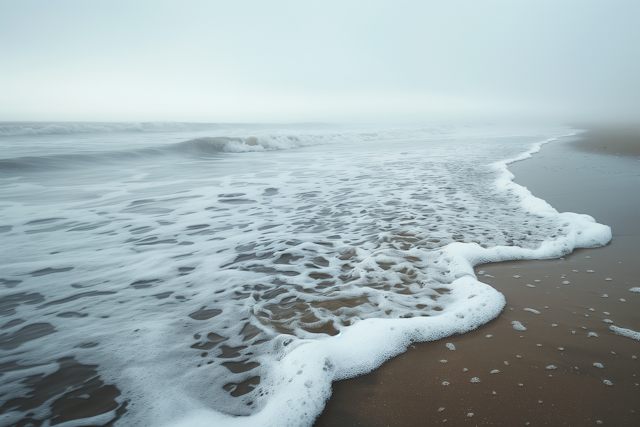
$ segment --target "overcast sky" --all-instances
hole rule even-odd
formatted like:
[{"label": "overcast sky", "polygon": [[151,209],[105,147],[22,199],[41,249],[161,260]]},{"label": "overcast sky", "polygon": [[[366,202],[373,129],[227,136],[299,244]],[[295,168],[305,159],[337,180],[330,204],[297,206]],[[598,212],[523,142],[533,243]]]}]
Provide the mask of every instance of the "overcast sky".
[{"label": "overcast sky", "polygon": [[291,122],[429,122],[445,120],[530,118],[551,120],[640,119],[640,1],[539,1],[347,1],[309,0],[273,1],[128,1],[0,0],[0,121],[27,120],[104,121]]}]

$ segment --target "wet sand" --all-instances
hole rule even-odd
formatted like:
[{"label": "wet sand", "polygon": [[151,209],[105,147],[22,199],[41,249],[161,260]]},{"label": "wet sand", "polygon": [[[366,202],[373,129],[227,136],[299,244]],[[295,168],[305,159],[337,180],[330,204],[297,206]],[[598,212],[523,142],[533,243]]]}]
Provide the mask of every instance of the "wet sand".
[{"label": "wet sand", "polygon": [[[612,227],[614,240],[603,248],[577,250],[563,259],[496,263],[476,267],[477,277],[505,294],[507,305],[498,317],[476,331],[434,342],[413,344],[407,351],[368,375],[334,383],[332,397],[314,426],[416,426],[420,425],[567,426],[640,426],[640,342],[614,333],[605,319],[620,327],[640,331],[640,294],[628,290],[640,285],[638,250],[640,246],[640,135],[630,126],[608,129],[600,128],[544,146],[532,159],[510,165],[516,181],[560,211],[583,212]],[[516,331],[511,321],[520,321],[528,330]],[[445,343],[453,343],[457,349],[451,351]],[[470,382],[476,376],[481,382]],[[536,314],[524,308],[538,310]]]},{"label": "wet sand", "polygon": [[575,143],[574,147],[580,150],[590,152],[596,152],[607,155],[618,155],[634,156],[640,159],[640,124],[620,124],[613,132],[611,127],[591,127],[581,140]]}]

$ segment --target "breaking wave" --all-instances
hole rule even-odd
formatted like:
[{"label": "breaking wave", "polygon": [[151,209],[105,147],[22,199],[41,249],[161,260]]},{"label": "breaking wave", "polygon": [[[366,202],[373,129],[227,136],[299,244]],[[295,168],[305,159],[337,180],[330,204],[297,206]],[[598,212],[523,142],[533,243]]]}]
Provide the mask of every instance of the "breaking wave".
[{"label": "breaking wave", "polygon": [[[225,153],[235,153],[284,150],[327,144],[346,144],[361,142],[423,138],[429,136],[456,133],[457,127],[451,126],[439,126],[408,129],[392,129],[359,131],[355,130],[336,132],[312,133],[284,131],[260,132],[250,132],[245,129],[226,129],[235,136],[205,136],[170,144],[155,145],[139,148],[128,145],[114,147],[97,142],[87,150],[81,152],[71,145],[68,153],[57,153],[41,155],[41,147],[37,147],[32,150],[33,155],[0,158],[0,173],[35,170],[65,169],[124,161],[149,159],[161,156],[182,155],[202,157],[209,157]],[[134,123],[130,124],[92,125],[79,124],[35,126],[15,126],[14,132],[23,134],[36,133],[53,133],[139,131],[184,130],[181,128],[195,125],[186,123]],[[7,130],[10,126],[0,127],[0,135],[10,135]]]}]

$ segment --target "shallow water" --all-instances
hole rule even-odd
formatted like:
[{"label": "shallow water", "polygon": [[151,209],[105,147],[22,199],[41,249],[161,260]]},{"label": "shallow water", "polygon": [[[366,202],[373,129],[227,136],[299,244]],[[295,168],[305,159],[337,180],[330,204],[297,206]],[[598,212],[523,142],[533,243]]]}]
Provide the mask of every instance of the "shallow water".
[{"label": "shallow water", "polygon": [[[139,133],[123,131],[2,136],[3,154],[0,164],[0,234],[2,241],[0,324],[0,422],[4,425],[81,420],[83,425],[156,425],[163,422],[293,425],[310,424],[324,406],[332,381],[368,372],[415,341],[431,340],[473,329],[495,317],[505,304],[501,294],[475,280],[472,266],[490,261],[558,257],[578,247],[596,247],[610,240],[610,230],[581,215],[561,214],[510,181],[504,162],[524,157],[542,143],[571,132],[565,128],[535,129],[426,127],[397,129],[184,129]],[[252,415],[233,419],[226,415]]]}]

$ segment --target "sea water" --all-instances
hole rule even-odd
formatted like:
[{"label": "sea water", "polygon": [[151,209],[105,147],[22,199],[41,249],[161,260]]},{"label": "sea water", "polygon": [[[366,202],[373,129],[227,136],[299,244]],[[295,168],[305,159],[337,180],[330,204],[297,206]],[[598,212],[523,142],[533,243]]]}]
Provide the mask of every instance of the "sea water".
[{"label": "sea water", "polygon": [[597,247],[611,240],[611,230],[585,215],[560,213],[513,182],[505,165],[538,151],[541,145],[575,132],[565,127],[431,126],[385,128],[306,125],[294,126],[216,125],[173,123],[115,124],[73,124],[4,123],[0,127],[0,424],[87,425],[221,425],[310,426],[331,394],[331,382],[366,373],[405,350],[411,342],[434,340],[475,329],[498,315],[506,303],[501,293],[475,279],[473,266],[489,262],[560,257],[579,247]]}]

